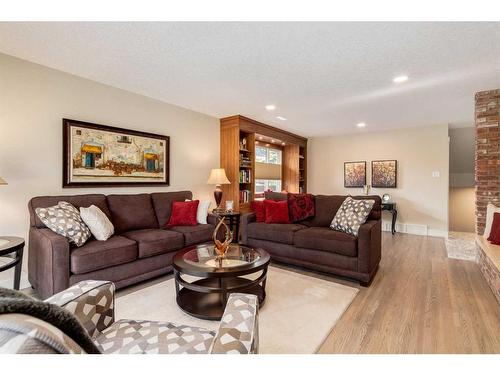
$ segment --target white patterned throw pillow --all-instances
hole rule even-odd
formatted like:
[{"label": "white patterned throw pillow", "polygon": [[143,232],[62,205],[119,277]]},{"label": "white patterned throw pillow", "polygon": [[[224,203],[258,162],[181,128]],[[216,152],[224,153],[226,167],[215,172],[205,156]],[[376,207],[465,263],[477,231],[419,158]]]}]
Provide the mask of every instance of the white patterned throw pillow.
[{"label": "white patterned throw pillow", "polygon": [[[198,224],[207,224],[207,219],[209,207],[211,203],[211,201],[200,200],[199,203],[197,210],[197,220]],[[192,201],[189,199],[185,199],[185,201]]]},{"label": "white patterned throw pillow", "polygon": [[96,239],[100,241],[105,241],[114,234],[114,226],[105,214],[95,205],[91,205],[90,207],[80,207],[80,214],[82,219],[88,227]]},{"label": "white patterned throw pillow", "polygon": [[365,223],[375,202],[374,200],[362,200],[354,199],[351,197],[347,197],[342,204],[331,223],[330,228],[336,230],[357,236],[360,226]]},{"label": "white patterned throw pillow", "polygon": [[90,230],[82,220],[78,211],[74,206],[67,202],[61,201],[57,205],[45,208],[36,208],[35,211],[42,222],[50,229],[56,233],[68,238],[70,242],[74,243],[79,247],[83,245],[91,235]]}]

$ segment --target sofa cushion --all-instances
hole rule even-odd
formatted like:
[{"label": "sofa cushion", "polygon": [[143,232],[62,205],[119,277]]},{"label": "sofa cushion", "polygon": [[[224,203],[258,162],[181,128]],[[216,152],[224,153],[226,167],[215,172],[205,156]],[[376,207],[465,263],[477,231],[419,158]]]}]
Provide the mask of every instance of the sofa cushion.
[{"label": "sofa cushion", "polygon": [[179,226],[171,227],[170,230],[175,231],[180,233],[184,236],[184,240],[185,246],[188,246],[210,241],[212,241],[212,237],[215,226],[211,224],[199,224],[195,226]]},{"label": "sofa cushion", "polygon": [[345,200],[337,212],[330,226],[331,229],[341,231],[356,236],[358,235],[358,231],[361,225],[365,223],[375,202],[372,200],[354,199],[349,196]]},{"label": "sofa cushion", "polygon": [[300,230],[307,228],[306,226],[298,224],[270,224],[253,222],[248,224],[247,229],[247,234],[249,238],[252,238],[277,242],[288,244],[293,244],[294,233]]},{"label": "sofa cushion", "polygon": [[287,201],[276,201],[265,199],[264,201],[265,219],[265,223],[272,224],[270,223],[279,224],[289,224],[290,222],[288,205]]},{"label": "sofa cushion", "polygon": [[[311,220],[307,220],[305,223],[310,226],[315,227],[329,227],[338,210],[344,201],[349,196],[343,195],[314,195],[315,205],[315,217]],[[365,199],[374,200],[375,202],[369,215],[367,220],[377,220],[381,218],[381,197],[374,195],[370,195],[366,196],[352,196],[353,199]]]},{"label": "sofa cushion", "polygon": [[178,192],[172,192],[152,193],[151,197],[156,215],[159,227],[163,229],[168,222],[171,214],[172,202],[182,202],[187,199],[192,200],[192,192],[188,191],[180,191]]},{"label": "sofa cushion", "polygon": [[356,237],[345,233],[322,227],[313,227],[301,230],[295,233],[293,242],[296,247],[319,250],[353,257],[357,256],[357,241]]},{"label": "sofa cushion", "polygon": [[315,217],[310,221],[310,225],[314,227],[329,227],[336,213],[347,196],[339,195],[316,195],[314,199],[315,199]]},{"label": "sofa cushion", "polygon": [[71,260],[71,272],[75,274],[81,274],[133,261],[137,259],[138,251],[136,242],[122,236],[111,236],[108,240],[104,241],[91,240],[81,247],[73,249],[70,256]]},{"label": "sofa cushion", "polygon": [[136,194],[132,195],[108,195],[107,199],[112,218],[112,222],[115,228],[115,233],[122,233],[128,231],[140,229],[154,229],[158,228],[158,223],[152,203],[151,198],[149,194]]},{"label": "sofa cushion", "polygon": [[141,230],[131,231],[123,233],[124,236],[137,242],[139,258],[143,258],[151,256],[165,253],[177,250],[184,246],[184,239],[182,234],[171,230],[155,229],[143,229]]},{"label": "sofa cushion", "polygon": [[315,216],[314,197],[312,194],[300,194],[288,193],[288,203],[290,219],[293,222],[299,222],[306,219],[311,218]]},{"label": "sofa cushion", "polygon": [[254,213],[255,213],[257,223],[258,222],[265,222],[265,214],[264,203],[263,199],[258,201],[256,200],[251,202],[251,208]]},{"label": "sofa cushion", "polygon": [[30,213],[30,225],[39,228],[45,228],[44,224],[36,214],[35,209],[39,207],[47,207],[57,205],[59,201],[64,201],[70,203],[78,209],[81,207],[87,207],[94,205],[98,207],[111,219],[111,215],[107,203],[105,194],[86,194],[85,195],[51,196],[41,196],[32,198],[28,204]]},{"label": "sofa cushion", "polygon": [[197,212],[199,204],[199,200],[193,200],[195,201],[176,202],[172,202],[172,209],[170,218],[168,224],[165,226],[168,228],[175,226],[195,226],[198,224],[197,219]]},{"label": "sofa cushion", "polygon": [[56,233],[69,239],[70,242],[74,243],[79,247],[83,245],[88,240],[92,233],[82,219],[77,209],[72,205],[66,202],[61,201],[57,205],[45,208],[39,207],[35,209],[37,215],[47,227]]}]

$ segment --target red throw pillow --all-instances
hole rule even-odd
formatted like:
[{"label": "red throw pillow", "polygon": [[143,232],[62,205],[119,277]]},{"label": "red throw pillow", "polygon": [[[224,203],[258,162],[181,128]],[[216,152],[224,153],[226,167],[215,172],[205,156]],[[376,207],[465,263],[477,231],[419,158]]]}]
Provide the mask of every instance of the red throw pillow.
[{"label": "red throw pillow", "polygon": [[197,211],[199,203],[199,200],[192,200],[194,201],[178,202],[173,202],[171,214],[167,227],[178,226],[197,226]]},{"label": "red throw pillow", "polygon": [[494,215],[491,230],[490,235],[487,240],[496,245],[500,245],[500,213],[494,213]]},{"label": "red throw pillow", "polygon": [[290,218],[292,222],[296,222],[301,221],[314,216],[315,212],[314,199],[312,194],[298,194],[288,193],[287,197],[288,203],[289,208]]},{"label": "red throw pillow", "polygon": [[252,201],[251,206],[251,207],[254,212],[256,216],[256,221],[259,222],[265,222],[265,216],[264,201],[262,200],[260,201]]},{"label": "red throw pillow", "polygon": [[289,215],[288,204],[286,200],[282,201],[264,200],[265,218],[265,223],[290,223]]}]

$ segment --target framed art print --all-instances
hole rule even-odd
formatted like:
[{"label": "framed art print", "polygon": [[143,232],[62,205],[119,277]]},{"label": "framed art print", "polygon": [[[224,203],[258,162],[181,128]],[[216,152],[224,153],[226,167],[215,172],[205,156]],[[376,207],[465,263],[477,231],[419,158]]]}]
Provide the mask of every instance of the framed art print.
[{"label": "framed art print", "polygon": [[63,187],[112,186],[142,186],[169,185],[169,137],[167,136],[68,119],[63,119]]},{"label": "framed art print", "polygon": [[380,160],[376,161],[372,161],[372,184],[371,184],[373,188],[396,188],[397,184],[397,160]]},{"label": "framed art print", "polygon": [[366,183],[366,161],[358,161],[354,162],[344,162],[344,187],[349,188],[359,187],[363,187]]}]

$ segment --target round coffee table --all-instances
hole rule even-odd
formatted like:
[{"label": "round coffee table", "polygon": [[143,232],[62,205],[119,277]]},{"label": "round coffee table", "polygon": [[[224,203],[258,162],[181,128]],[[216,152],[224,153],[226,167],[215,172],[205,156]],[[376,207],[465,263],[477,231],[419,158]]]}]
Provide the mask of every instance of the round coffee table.
[{"label": "round coffee table", "polygon": [[14,259],[8,263],[4,265],[0,265],[0,272],[1,272],[10,268],[15,267],[14,282],[14,289],[19,290],[20,286],[20,281],[22,264],[23,256],[23,251],[25,243],[23,238],[18,237],[6,236],[0,236],[0,257],[6,256]]},{"label": "round coffee table", "polygon": [[[268,265],[270,261],[270,255],[262,249],[233,244],[232,243],[221,265],[217,260],[213,244],[203,244],[190,247],[180,251],[173,258],[177,305],[185,312],[200,319],[213,320],[221,320],[227,301],[228,295],[235,292],[247,293],[257,295],[261,306],[264,302],[266,294],[265,289]],[[242,276],[254,274],[254,277],[248,278]],[[191,281],[186,280],[185,275],[191,276]]]}]

